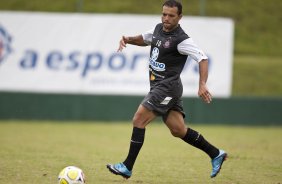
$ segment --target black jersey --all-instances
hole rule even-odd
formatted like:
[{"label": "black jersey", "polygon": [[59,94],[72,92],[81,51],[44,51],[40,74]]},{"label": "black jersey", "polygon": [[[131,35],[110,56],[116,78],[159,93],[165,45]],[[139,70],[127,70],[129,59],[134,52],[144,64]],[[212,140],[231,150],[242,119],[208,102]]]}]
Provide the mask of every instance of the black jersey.
[{"label": "black jersey", "polygon": [[185,65],[188,56],[195,60],[195,61],[200,62],[204,59],[207,59],[207,57],[204,53],[183,30],[179,25],[177,28],[170,32],[163,31],[163,24],[161,23],[156,25],[154,29],[148,31],[142,35],[145,44],[151,45],[149,64],[150,90],[146,97],[142,100],[142,105],[158,114],[158,115],[162,115],[165,120],[170,110],[175,110],[181,112],[185,116],[183,109],[181,97],[182,97],[183,87],[181,82],[180,75]]},{"label": "black jersey", "polygon": [[179,25],[177,28],[170,32],[163,31],[163,24],[161,23],[155,26],[152,38],[150,55],[149,64],[149,70],[150,84],[152,88],[159,83],[162,83],[173,80],[180,80],[180,75],[184,66],[188,56],[178,53],[177,45],[184,40],[189,38],[188,36]]}]

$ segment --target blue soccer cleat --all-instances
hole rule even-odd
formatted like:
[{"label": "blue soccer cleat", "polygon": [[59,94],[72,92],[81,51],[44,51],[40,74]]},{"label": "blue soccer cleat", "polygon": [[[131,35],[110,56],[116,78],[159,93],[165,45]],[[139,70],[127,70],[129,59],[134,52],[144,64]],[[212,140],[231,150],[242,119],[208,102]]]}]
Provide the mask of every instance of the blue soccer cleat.
[{"label": "blue soccer cleat", "polygon": [[108,167],[109,171],[117,175],[120,175],[126,179],[130,178],[132,174],[132,171],[129,171],[126,166],[122,163],[119,163],[115,164],[107,164],[107,169]]},{"label": "blue soccer cleat", "polygon": [[227,157],[227,153],[223,150],[218,150],[220,151],[219,155],[215,158],[211,160],[212,166],[212,171],[210,176],[211,178],[216,177],[218,173],[219,173],[223,163],[226,159]]}]

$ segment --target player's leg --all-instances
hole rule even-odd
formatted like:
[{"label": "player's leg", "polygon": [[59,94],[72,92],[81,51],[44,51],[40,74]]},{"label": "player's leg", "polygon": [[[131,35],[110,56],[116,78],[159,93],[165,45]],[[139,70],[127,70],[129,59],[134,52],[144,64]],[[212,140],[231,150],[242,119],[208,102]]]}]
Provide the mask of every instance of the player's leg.
[{"label": "player's leg", "polygon": [[133,118],[133,128],[130,145],[129,152],[127,157],[123,163],[124,163],[129,170],[132,170],[134,164],[140,150],[143,144],[145,136],[145,128],[156,116],[153,112],[149,110],[145,107],[142,105],[141,104],[138,108],[138,109]]},{"label": "player's leg", "polygon": [[145,135],[145,129],[146,125],[150,123],[156,116],[154,113],[142,105],[140,105],[137,110],[134,116],[133,121],[133,128],[130,145],[129,151],[127,157],[124,162],[116,164],[108,164],[107,166],[109,170],[115,174],[120,175],[126,178],[129,178],[132,174],[132,169],[140,150],[141,150],[144,141]]},{"label": "player's leg", "polygon": [[171,110],[165,120],[165,123],[170,130],[173,136],[181,138],[182,140],[195,147],[207,153],[212,160],[212,164],[213,170],[212,169],[211,177],[215,177],[217,175],[221,168],[221,166],[227,155],[223,150],[220,150],[208,142],[201,134],[194,130],[190,128],[186,128],[182,113],[178,111]]},{"label": "player's leg", "polygon": [[190,128],[186,128],[182,114],[180,112],[171,110],[168,115],[165,123],[168,127],[170,130],[173,136],[181,138],[183,140],[191,145],[200,149],[207,153],[211,158],[215,158],[219,154],[219,150],[215,147],[207,142],[201,134],[194,130]]},{"label": "player's leg", "polygon": [[171,133],[174,137],[182,138],[186,135],[187,129],[187,128],[184,121],[182,113],[177,111],[171,110],[165,118],[163,118],[164,122],[167,126],[169,129]]}]

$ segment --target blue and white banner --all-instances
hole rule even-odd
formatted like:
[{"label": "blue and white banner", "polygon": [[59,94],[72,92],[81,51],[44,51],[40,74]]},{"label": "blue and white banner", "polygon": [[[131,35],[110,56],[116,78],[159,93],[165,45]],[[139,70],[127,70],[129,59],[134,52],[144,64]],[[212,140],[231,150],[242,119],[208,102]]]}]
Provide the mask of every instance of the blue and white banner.
[{"label": "blue and white banner", "polygon": [[[116,52],[122,35],[131,36],[140,34],[152,28],[161,21],[160,16],[144,15],[92,14],[41,13],[1,11],[0,16],[0,91],[54,93],[129,95],[146,95],[149,89],[149,81],[148,68],[150,47],[140,47],[129,45],[121,52]],[[232,20],[224,18],[184,17],[179,21],[185,31],[208,56],[210,60],[208,86],[214,97],[229,97],[231,93],[232,80],[233,38],[234,25]],[[197,96],[198,86],[198,63],[189,58],[182,74],[182,81],[184,85],[184,96]]]}]

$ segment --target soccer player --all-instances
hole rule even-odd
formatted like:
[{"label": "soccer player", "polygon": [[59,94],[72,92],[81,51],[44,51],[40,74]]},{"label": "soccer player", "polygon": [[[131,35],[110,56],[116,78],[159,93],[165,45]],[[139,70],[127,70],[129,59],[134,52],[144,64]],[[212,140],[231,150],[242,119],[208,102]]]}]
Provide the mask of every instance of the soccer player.
[{"label": "soccer player", "polygon": [[181,99],[183,90],[182,81],[181,83],[180,75],[188,56],[189,56],[199,63],[199,86],[198,95],[207,103],[211,103],[212,97],[206,85],[208,74],[208,59],[205,54],[182,29],[179,22],[182,17],[182,6],[180,2],[173,0],[168,0],[163,4],[162,11],[162,23],[157,24],[154,29],[148,31],[143,34],[131,37],[122,36],[119,45],[118,51],[122,51],[126,46],[126,44],[130,44],[140,46],[151,46],[149,62],[149,69],[150,91],[139,106],[133,118],[133,128],[128,155],[124,161],[116,164],[108,164],[107,167],[113,174],[120,175],[127,179],[131,177],[134,164],[144,141],[145,135],[145,128],[156,116],[161,116],[173,136],[180,138],[187,143],[205,152],[211,158],[212,170],[210,177],[215,177],[219,172],[223,163],[227,156],[227,154],[224,150],[220,150],[211,144],[198,132],[190,128],[186,127],[184,120],[185,115]]}]

